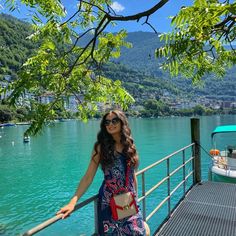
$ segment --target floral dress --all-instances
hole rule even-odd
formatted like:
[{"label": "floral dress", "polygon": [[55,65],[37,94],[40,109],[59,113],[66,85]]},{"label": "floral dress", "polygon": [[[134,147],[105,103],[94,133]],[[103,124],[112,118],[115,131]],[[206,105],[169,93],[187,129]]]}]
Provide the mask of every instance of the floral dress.
[{"label": "floral dress", "polygon": [[[111,210],[109,205],[113,190],[112,192],[111,186],[115,190],[124,187],[125,183],[125,178],[127,166],[126,163],[126,158],[122,153],[117,153],[114,163],[113,167],[107,168],[104,172],[104,180],[102,185],[99,190],[98,211],[98,227],[100,236],[112,235],[123,236],[131,235],[138,236],[145,235],[145,230],[142,215],[140,211],[136,214],[126,218],[119,220],[113,220]],[[129,183],[128,190],[136,193],[135,191],[133,175],[134,173],[134,168],[131,169],[129,176]],[[109,187],[108,187],[106,183],[109,183]]]}]

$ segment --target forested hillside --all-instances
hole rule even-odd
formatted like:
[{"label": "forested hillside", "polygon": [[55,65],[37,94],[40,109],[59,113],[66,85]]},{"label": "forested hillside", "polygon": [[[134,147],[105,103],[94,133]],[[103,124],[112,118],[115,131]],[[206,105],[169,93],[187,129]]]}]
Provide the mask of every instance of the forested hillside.
[{"label": "forested hillside", "polygon": [[127,35],[127,41],[132,43],[133,47],[130,49],[123,48],[122,53],[120,58],[114,61],[126,65],[133,69],[142,71],[143,73],[160,78],[164,79],[164,81],[169,80],[169,82],[173,84],[182,90],[188,93],[195,94],[198,96],[207,96],[208,98],[227,101],[235,101],[236,97],[236,68],[233,68],[227,72],[224,78],[217,78],[212,75],[207,76],[203,78],[203,82],[204,82],[202,86],[193,86],[191,79],[177,78],[171,78],[169,73],[165,72],[160,69],[161,63],[160,59],[155,59],[155,49],[161,47],[162,45],[157,34],[148,32],[134,32]]},{"label": "forested hillside", "polygon": [[[127,37],[127,41],[132,43],[133,47],[129,49],[125,48],[122,49],[121,57],[116,60],[115,61],[126,65],[134,69],[141,70],[142,70],[142,72],[160,76],[164,74],[163,73],[159,68],[161,63],[160,58],[158,61],[155,57],[155,49],[162,46],[164,44],[160,42],[159,37],[157,34],[149,32],[131,32],[133,33],[129,33]],[[169,77],[168,73],[166,75]]]},{"label": "forested hillside", "polygon": [[32,32],[30,24],[21,21],[9,15],[1,14],[0,15],[0,60],[0,79],[5,75],[10,75],[14,80],[16,77],[16,73],[29,55],[31,54],[33,50],[36,46],[29,40],[27,38]]},{"label": "forested hillside", "polygon": [[178,88],[172,83],[170,81],[160,77],[161,78],[150,76],[150,75],[138,70],[131,69],[127,67],[122,64],[116,63],[111,63],[103,67],[102,73],[113,80],[120,80],[123,82],[123,86],[132,94],[136,101],[136,104],[142,104],[148,99],[154,99],[158,100],[162,97],[167,93],[175,97],[179,97],[186,93],[182,89]]}]

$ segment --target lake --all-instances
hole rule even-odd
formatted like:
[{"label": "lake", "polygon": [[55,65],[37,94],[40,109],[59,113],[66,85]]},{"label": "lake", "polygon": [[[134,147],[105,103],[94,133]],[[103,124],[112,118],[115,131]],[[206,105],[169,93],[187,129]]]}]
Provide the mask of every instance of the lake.
[{"label": "lake", "polygon": [[[96,137],[99,127],[100,121],[95,120],[91,120],[87,123],[83,123],[79,121],[72,120],[70,121],[55,123],[54,125],[46,126],[42,133],[32,138],[29,143],[23,143],[23,133],[28,126],[20,126],[0,128],[0,235],[18,235],[53,216],[60,207],[66,204],[74,193],[77,186],[78,182],[85,172],[90,160],[90,156]],[[138,119],[130,118],[129,122],[132,130],[132,134],[140,157],[140,169],[145,167],[173,152],[191,143],[190,124],[190,118],[182,117],[167,117],[169,118],[147,119]],[[62,236],[67,235],[75,236],[82,235],[91,235],[93,231],[93,221],[90,216],[92,215],[90,207],[75,213],[67,219],[56,223],[38,234],[50,236],[58,235]],[[236,124],[236,116],[224,115],[226,116],[218,116],[200,117],[201,145],[208,152],[211,147],[211,143],[210,134],[216,125]],[[97,193],[102,179],[102,173],[100,168],[92,184],[87,192],[82,198],[83,200]],[[202,149],[202,179],[207,180],[208,167],[210,159],[206,152]],[[162,220],[162,214],[158,212],[150,224],[151,228]],[[146,203],[151,207],[155,198]],[[154,178],[149,178],[147,185],[151,184]]]}]

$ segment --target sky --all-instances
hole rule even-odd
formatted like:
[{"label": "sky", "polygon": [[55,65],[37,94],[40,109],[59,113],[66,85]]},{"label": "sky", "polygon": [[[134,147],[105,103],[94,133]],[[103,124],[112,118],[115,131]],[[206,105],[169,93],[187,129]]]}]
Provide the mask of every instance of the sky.
[{"label": "sky", "polygon": [[[170,24],[171,20],[168,16],[172,16],[176,15],[179,10],[180,10],[181,6],[186,6],[190,5],[194,1],[190,0],[171,0],[167,3],[160,9],[149,18],[149,23],[159,32],[166,32],[170,30],[171,28]],[[126,15],[124,16],[135,14],[139,12],[142,12],[149,9],[159,2],[160,1],[154,0],[119,0],[114,2],[117,9],[117,14]],[[142,25],[146,20],[147,19],[143,18],[138,22],[123,22],[119,23],[118,27],[125,28],[128,32],[139,31],[151,31],[152,33],[153,29],[150,26],[146,25]],[[117,7],[119,3],[120,7]],[[120,9],[120,12],[118,12],[118,9]]]},{"label": "sky", "polygon": [[[169,16],[174,16],[179,11],[182,6],[187,6],[192,4],[193,0],[170,0],[168,3],[151,16],[150,15],[149,23],[155,28],[157,32],[166,32],[171,30],[170,21]],[[118,0],[114,1],[112,6],[114,10],[115,10],[117,14],[126,16],[139,13],[147,10],[160,1],[157,0]],[[147,19],[143,18],[138,22],[134,21],[126,22],[122,22],[118,23],[116,27],[111,27],[109,26],[106,30],[117,32],[119,30],[123,28],[129,32],[140,31],[146,31],[153,32],[152,28],[146,24],[147,25],[141,25]],[[25,7],[19,6],[19,11],[15,10],[14,12],[9,12],[4,5],[4,0],[0,0],[0,12],[1,12],[13,15],[18,18],[24,20],[29,17],[30,12]],[[78,1],[76,0],[62,0],[63,4],[66,8],[68,14],[73,14],[76,10],[76,5]]]}]

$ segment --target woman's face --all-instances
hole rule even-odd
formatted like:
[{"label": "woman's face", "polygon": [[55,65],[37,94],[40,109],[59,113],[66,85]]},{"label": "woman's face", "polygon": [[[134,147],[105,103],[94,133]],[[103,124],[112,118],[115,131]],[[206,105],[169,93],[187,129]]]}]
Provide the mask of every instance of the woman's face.
[{"label": "woman's face", "polygon": [[121,122],[119,118],[118,118],[116,114],[112,113],[109,113],[106,117],[104,123],[106,127],[108,133],[112,135],[117,134],[119,133],[120,135],[121,127]]}]

